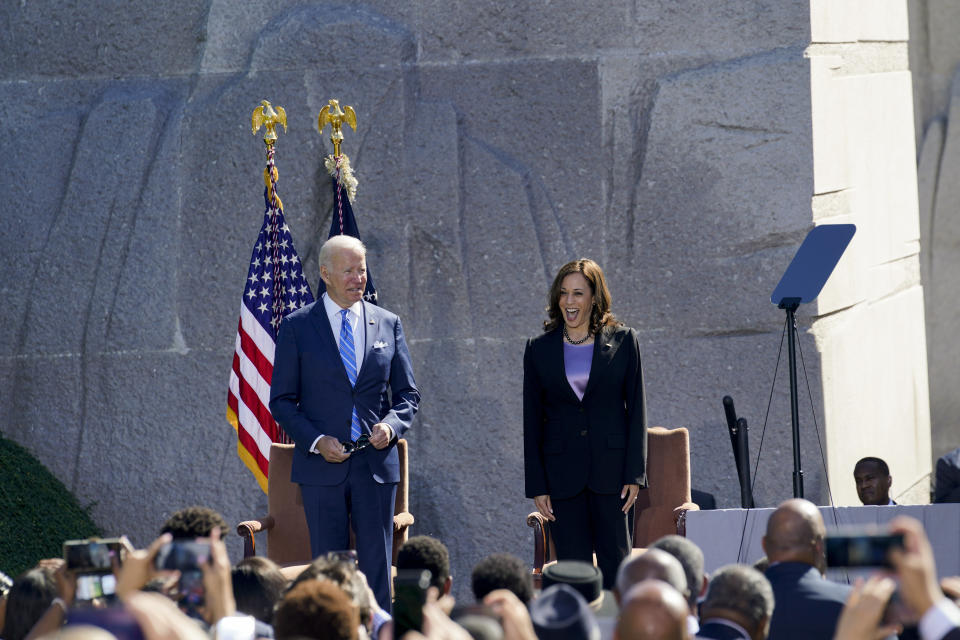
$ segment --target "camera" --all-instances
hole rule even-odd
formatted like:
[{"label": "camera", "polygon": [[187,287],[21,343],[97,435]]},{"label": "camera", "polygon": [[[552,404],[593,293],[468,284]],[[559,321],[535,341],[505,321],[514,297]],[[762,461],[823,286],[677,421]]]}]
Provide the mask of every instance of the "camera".
[{"label": "camera", "polygon": [[76,573],[76,589],[75,600],[80,604],[102,599],[110,599],[115,595],[116,579],[113,574],[114,560],[118,567],[123,562],[125,546],[122,538],[92,539],[85,540],[70,540],[63,543],[63,554],[67,569]]},{"label": "camera", "polygon": [[870,532],[839,531],[834,534],[828,534],[826,540],[826,559],[828,567],[891,567],[888,552],[893,548],[903,549],[903,534],[880,533]]},{"label": "camera", "polygon": [[155,559],[155,566],[160,571],[176,571],[180,573],[175,598],[180,609],[190,617],[202,619],[202,611],[205,601],[202,566],[209,564],[211,551],[210,540],[205,538],[195,539],[176,539],[164,545],[159,549]]},{"label": "camera", "polygon": [[75,600],[79,602],[87,602],[99,599],[110,599],[116,594],[116,577],[111,573],[102,574],[92,573],[76,575],[76,585]]},{"label": "camera", "polygon": [[178,571],[182,572],[193,571],[199,571],[203,565],[209,564],[210,554],[210,543],[208,539],[197,538],[199,539],[184,540],[176,539],[160,548],[155,559],[155,567],[161,571]]},{"label": "camera", "polygon": [[123,560],[123,544],[120,538],[114,538],[102,539],[93,538],[86,540],[68,540],[63,545],[63,555],[67,569],[76,573],[112,573],[113,567],[113,560],[116,559],[118,566]]},{"label": "camera", "polygon": [[426,594],[432,579],[432,572],[428,570],[410,569],[398,570],[394,583],[394,600],[393,611],[394,615],[395,637],[400,637],[408,631],[421,631],[423,620],[423,607],[426,602]]}]

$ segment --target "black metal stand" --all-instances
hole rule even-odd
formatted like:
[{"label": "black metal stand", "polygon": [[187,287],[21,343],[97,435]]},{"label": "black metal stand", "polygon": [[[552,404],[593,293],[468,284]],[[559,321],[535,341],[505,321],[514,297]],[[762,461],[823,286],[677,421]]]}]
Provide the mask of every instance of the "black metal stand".
[{"label": "black metal stand", "polygon": [[739,418],[737,421],[737,444],[740,459],[745,461],[742,467],[738,468],[739,481],[741,488],[741,503],[743,508],[754,508],[754,502],[752,489],[749,459],[748,432],[748,426],[745,418]]},{"label": "black metal stand", "polygon": [[794,498],[803,498],[803,475],[800,458],[799,426],[796,365],[796,339],[795,312],[801,303],[807,303],[816,299],[854,235],[857,227],[851,224],[825,224],[813,228],[805,238],[771,296],[771,302],[786,311],[789,363],[792,428],[794,463],[793,482]]},{"label": "black metal stand", "polygon": [[800,298],[784,298],[778,306],[786,311],[788,343],[789,376],[790,390],[792,433],[794,467],[793,474],[793,493],[795,498],[804,498],[803,481],[803,473],[801,464],[799,430],[798,391],[796,368],[795,319],[795,313],[800,303]]}]

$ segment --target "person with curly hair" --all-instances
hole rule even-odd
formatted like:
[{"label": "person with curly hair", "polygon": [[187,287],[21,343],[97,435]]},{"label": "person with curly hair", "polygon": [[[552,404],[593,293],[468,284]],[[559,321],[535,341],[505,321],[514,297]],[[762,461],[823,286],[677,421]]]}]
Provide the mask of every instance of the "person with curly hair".
[{"label": "person with curly hair", "polygon": [[528,340],[524,356],[523,403],[525,490],[542,516],[549,521],[558,560],[579,560],[593,564],[593,553],[603,574],[603,587],[611,589],[620,563],[632,547],[627,515],[637,498],[639,489],[646,486],[646,450],[647,436],[644,387],[637,331],[621,324],[611,312],[611,298],[602,269],[595,261],[585,258],[566,263],[558,272],[549,291],[544,333]]}]

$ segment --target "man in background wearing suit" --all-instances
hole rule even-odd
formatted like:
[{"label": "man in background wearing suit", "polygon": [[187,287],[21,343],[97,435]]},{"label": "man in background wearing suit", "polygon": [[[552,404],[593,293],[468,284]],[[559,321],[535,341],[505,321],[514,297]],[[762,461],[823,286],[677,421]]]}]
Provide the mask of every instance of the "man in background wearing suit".
[{"label": "man in background wearing suit", "polygon": [[809,640],[813,638],[832,638],[837,621],[851,590],[851,586],[830,582],[822,576],[826,569],[825,546],[826,531],[823,519],[817,507],[809,501],[795,498],[784,502],[770,515],[762,545],[771,564],[765,573],[773,589],[775,605],[770,623],[770,640]]},{"label": "man in background wearing suit", "polygon": [[270,403],[272,415],[296,444],[290,479],[300,485],[313,556],[348,548],[350,527],[355,533],[359,569],[365,574],[381,608],[390,609],[390,573],[396,488],[400,478],[396,441],[408,430],[421,400],[413,375],[411,361],[399,317],[362,299],[367,281],[364,244],[349,235],[338,235],[326,241],[320,251],[320,273],[327,290],[321,299],[290,314],[282,322],[276,344]]},{"label": "man in background wearing suit", "polygon": [[769,581],[758,570],[742,565],[728,565],[717,570],[711,578],[706,597],[701,608],[700,629],[697,638],[715,640],[763,640],[767,638],[770,620],[774,607],[774,596]]},{"label": "man in background wearing suit", "polygon": [[859,460],[854,467],[854,478],[858,497],[864,505],[892,506],[898,504],[891,499],[889,494],[892,484],[892,479],[887,463],[882,459],[875,457],[866,457]]},{"label": "man in background wearing suit", "polygon": [[935,488],[933,502],[938,503],[955,503],[960,502],[960,448],[957,448],[940,457],[937,461],[935,469]]}]

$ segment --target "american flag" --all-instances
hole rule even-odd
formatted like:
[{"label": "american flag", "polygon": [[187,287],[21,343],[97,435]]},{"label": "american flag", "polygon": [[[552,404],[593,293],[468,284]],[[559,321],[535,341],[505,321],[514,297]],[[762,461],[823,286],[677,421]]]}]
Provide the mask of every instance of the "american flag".
[{"label": "american flag", "polygon": [[267,169],[272,177],[271,185],[264,190],[266,207],[263,224],[253,250],[241,304],[235,350],[229,384],[227,418],[238,434],[238,453],[266,494],[270,447],[273,442],[290,442],[269,411],[269,402],[276,338],[282,317],[314,301],[291,237],[290,230],[284,219],[282,204],[276,193],[276,175],[272,147],[268,150]]}]

